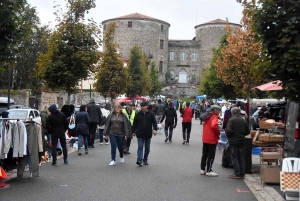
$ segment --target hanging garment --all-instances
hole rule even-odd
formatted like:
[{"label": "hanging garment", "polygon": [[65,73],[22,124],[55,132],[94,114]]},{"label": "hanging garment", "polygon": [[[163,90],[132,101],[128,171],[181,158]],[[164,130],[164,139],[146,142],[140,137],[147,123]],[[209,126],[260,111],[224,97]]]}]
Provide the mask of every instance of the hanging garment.
[{"label": "hanging garment", "polygon": [[[39,152],[43,152],[43,146],[42,137],[41,126],[35,123],[30,123],[25,125],[26,126],[27,138],[27,148],[29,153],[32,166],[32,176],[35,177],[39,177]],[[18,158],[18,162],[17,175],[18,178],[22,178],[25,165],[27,160],[27,156],[26,156]]]},{"label": "hanging garment", "polygon": [[4,153],[4,149],[6,142],[6,138],[8,129],[7,126],[6,121],[2,121],[1,126],[2,124],[1,128],[2,126],[1,131],[1,136],[0,141],[1,139],[0,143],[1,145],[0,152],[0,159],[5,159],[7,156],[8,155]]},{"label": "hanging garment", "polygon": [[24,138],[24,143],[23,141],[24,146],[23,151],[23,155],[26,155],[27,153],[27,133],[25,125],[21,120],[19,123],[20,124],[22,128],[21,131],[23,132]]},{"label": "hanging garment", "polygon": [[20,134],[18,130],[18,128],[14,122],[11,126],[12,126],[13,143],[13,157],[15,157],[15,158],[19,156],[19,152],[20,140]]}]

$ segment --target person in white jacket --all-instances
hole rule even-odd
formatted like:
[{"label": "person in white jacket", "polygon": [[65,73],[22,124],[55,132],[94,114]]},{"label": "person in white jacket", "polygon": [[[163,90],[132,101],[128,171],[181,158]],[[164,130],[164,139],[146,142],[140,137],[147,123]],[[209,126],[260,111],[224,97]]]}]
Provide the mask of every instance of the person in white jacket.
[{"label": "person in white jacket", "polygon": [[[103,145],[103,141],[104,137],[103,136],[103,132],[105,128],[105,124],[103,125],[98,127],[99,129],[100,142],[98,143],[101,145]],[[104,104],[100,104],[102,115],[106,117],[107,118],[110,113],[110,111],[106,109],[105,108],[106,105]],[[105,145],[109,145],[109,143],[108,139],[105,139]]]}]

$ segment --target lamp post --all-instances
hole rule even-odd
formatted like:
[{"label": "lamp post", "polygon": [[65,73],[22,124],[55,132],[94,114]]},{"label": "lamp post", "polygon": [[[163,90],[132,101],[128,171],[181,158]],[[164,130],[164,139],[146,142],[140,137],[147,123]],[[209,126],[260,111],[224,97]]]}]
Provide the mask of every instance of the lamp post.
[{"label": "lamp post", "polygon": [[10,97],[11,83],[11,70],[13,70],[6,65],[3,67],[6,68],[8,72],[8,95],[7,93],[8,97],[7,104],[7,108],[9,111],[10,107]]},{"label": "lamp post", "polygon": [[94,84],[94,79],[90,77],[89,79],[88,77],[88,82],[90,85],[90,97],[91,99],[92,86],[93,82]]}]

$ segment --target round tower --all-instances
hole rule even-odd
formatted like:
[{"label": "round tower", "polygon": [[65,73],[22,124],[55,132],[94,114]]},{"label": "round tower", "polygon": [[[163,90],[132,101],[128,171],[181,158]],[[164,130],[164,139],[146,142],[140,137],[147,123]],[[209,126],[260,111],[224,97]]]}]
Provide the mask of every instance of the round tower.
[{"label": "round tower", "polygon": [[[115,22],[117,26],[115,32],[115,41],[119,46],[119,52],[125,57],[129,58],[131,48],[135,45],[140,46],[145,53],[155,62],[160,74],[160,80],[164,80],[164,76],[167,71],[168,61],[168,48],[169,30],[170,24],[164,21],[157,19],[144,15],[138,13],[134,13],[128,15],[106,20],[102,22],[104,36],[107,27],[110,22]],[[103,48],[105,51],[105,43]]]},{"label": "round tower", "polygon": [[199,41],[200,46],[199,51],[200,67],[201,69],[209,65],[211,61],[213,54],[213,48],[217,48],[220,44],[220,41],[222,37],[226,32],[224,28],[225,28],[227,23],[228,23],[230,27],[234,29],[236,27],[241,27],[241,25],[239,24],[231,23],[224,20],[218,19],[211,21],[195,26],[196,37],[196,41]]}]

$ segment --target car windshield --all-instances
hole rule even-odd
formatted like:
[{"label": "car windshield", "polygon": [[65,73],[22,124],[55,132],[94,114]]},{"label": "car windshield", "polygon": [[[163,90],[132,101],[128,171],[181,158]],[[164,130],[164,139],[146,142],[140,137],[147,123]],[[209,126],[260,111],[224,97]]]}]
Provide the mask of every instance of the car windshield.
[{"label": "car windshield", "polygon": [[25,119],[29,117],[27,117],[28,111],[24,110],[10,110],[9,113],[9,118],[16,119]]}]

